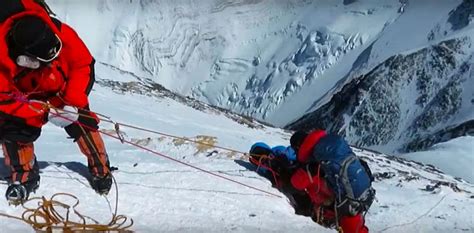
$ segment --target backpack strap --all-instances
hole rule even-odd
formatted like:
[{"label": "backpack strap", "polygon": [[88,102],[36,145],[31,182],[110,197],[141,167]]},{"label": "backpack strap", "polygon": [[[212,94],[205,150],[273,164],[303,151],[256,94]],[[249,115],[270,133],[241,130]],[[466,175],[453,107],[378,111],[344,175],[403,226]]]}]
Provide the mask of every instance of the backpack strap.
[{"label": "backpack strap", "polygon": [[354,162],[358,158],[353,154],[343,160],[340,171],[339,176],[341,179],[343,185],[346,192],[346,196],[351,199],[355,199],[353,190],[351,185],[350,180],[348,176],[348,168],[350,164]]},{"label": "backpack strap", "polygon": [[312,175],[309,168],[309,164],[306,164],[305,168],[307,169],[305,169],[311,184],[314,183],[312,176]]},{"label": "backpack strap", "polygon": [[372,173],[368,164],[364,159],[359,158],[359,160],[361,164],[365,170],[369,177],[371,182],[374,182],[375,179],[374,178],[373,173]]},{"label": "backpack strap", "polygon": [[[315,183],[314,182],[312,172],[314,172],[314,171],[312,168],[311,170],[310,165],[315,165],[313,164],[309,163],[304,167],[307,169],[305,169],[311,184]],[[316,176],[319,177],[320,177],[320,168],[321,166],[318,162]],[[317,188],[315,190],[316,194],[318,194],[320,190],[320,183],[318,182]]]}]

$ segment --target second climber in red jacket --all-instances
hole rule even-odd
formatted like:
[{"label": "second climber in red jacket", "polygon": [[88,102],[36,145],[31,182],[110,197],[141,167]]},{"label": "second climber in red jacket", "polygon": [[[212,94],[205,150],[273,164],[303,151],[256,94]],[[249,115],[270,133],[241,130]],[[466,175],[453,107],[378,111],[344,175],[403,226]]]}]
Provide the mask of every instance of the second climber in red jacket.
[{"label": "second climber in red jacket", "polygon": [[94,60],[87,47],[72,28],[56,19],[49,16],[45,9],[32,0],[9,0],[2,4],[2,11],[0,13],[0,136],[6,164],[11,169],[11,180],[5,195],[7,200],[11,202],[21,202],[28,199],[29,194],[38,188],[40,179],[39,169],[34,150],[33,142],[40,136],[42,126],[48,121],[65,129],[67,133],[78,145],[81,152],[86,155],[91,176],[90,182],[93,189],[100,194],[107,194],[110,189],[112,182],[108,158],[102,138],[98,131],[98,120],[96,115],[88,111],[89,105],[88,96],[95,80],[94,73]]},{"label": "second climber in red jacket", "polygon": [[[301,168],[295,171],[291,178],[291,182],[294,188],[298,190],[304,190],[308,195],[312,201],[313,207],[312,219],[319,224],[328,228],[336,228],[339,232],[350,233],[368,233],[368,229],[365,225],[364,214],[370,206],[376,192],[370,187],[372,174],[367,175],[362,171],[366,168],[360,168],[359,172],[362,177],[355,177],[361,181],[369,189],[360,196],[366,200],[360,205],[354,204],[349,201],[342,199],[338,200],[334,187],[328,180],[329,169],[325,170],[328,167],[320,166],[321,162],[314,161],[314,157],[320,156],[323,154],[334,157],[339,153],[343,155],[351,156],[355,156],[346,142],[340,137],[336,135],[327,135],[325,131],[321,130],[316,130],[308,134],[302,131],[297,131],[291,138],[291,145],[297,153],[297,158]],[[354,163],[354,166],[359,166],[359,163]],[[366,170],[371,170],[367,166]]]}]

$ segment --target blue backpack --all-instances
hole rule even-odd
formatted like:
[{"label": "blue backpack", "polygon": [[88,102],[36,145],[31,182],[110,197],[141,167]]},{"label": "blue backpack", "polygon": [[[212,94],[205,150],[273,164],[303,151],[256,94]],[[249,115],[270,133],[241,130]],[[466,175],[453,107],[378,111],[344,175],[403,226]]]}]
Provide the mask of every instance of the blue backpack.
[{"label": "blue backpack", "polygon": [[367,163],[354,154],[347,142],[342,137],[335,135],[328,135],[324,137],[315,145],[310,161],[319,163],[330,188],[336,193],[336,206],[339,212],[346,213],[353,215],[367,211],[375,198],[375,191],[371,185],[374,179]]},{"label": "blue backpack", "polygon": [[260,160],[260,155],[271,155],[272,153],[272,148],[267,144],[263,142],[257,142],[252,145],[249,151],[251,160],[249,161],[253,164],[257,166],[257,168],[256,172],[261,174],[265,174],[269,171],[259,165],[262,165],[258,163],[262,160]]}]

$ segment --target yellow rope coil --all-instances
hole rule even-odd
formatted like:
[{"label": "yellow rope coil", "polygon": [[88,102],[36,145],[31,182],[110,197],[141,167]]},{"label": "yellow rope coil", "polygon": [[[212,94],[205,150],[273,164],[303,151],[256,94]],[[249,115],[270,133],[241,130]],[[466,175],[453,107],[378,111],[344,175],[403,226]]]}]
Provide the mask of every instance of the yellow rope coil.
[{"label": "yellow rope coil", "polygon": [[[53,232],[53,230],[59,230],[63,232],[82,232],[86,231],[93,232],[99,231],[114,232],[132,232],[129,228],[134,224],[133,219],[129,220],[126,216],[113,214],[112,218],[108,224],[101,224],[96,220],[77,211],[76,208],[80,202],[76,196],[66,193],[55,193],[49,200],[44,197],[36,197],[28,200],[21,204],[25,210],[21,216],[21,217],[14,216],[2,213],[0,215],[5,217],[22,221],[29,225],[37,231],[46,232]],[[72,199],[74,203],[70,205],[57,200],[59,197],[67,197]],[[37,200],[37,207],[35,208],[27,207],[28,204]],[[70,220],[74,216],[79,220]],[[65,215],[61,214],[65,212]]]},{"label": "yellow rope coil", "polygon": [[[115,201],[115,209],[109,224],[101,224],[96,220],[91,217],[82,214],[76,210],[80,202],[76,196],[68,193],[55,193],[49,200],[44,197],[33,197],[20,204],[24,209],[23,214],[19,217],[3,213],[0,213],[1,216],[22,221],[30,226],[38,232],[42,232],[51,233],[55,230],[66,233],[79,232],[134,232],[130,229],[134,223],[133,219],[130,219],[123,215],[118,215],[118,186],[114,177],[112,176],[116,192]],[[73,204],[71,205],[65,203],[57,200],[62,197],[72,199]],[[36,208],[28,207],[26,205],[34,201],[38,201]],[[76,222],[70,219],[75,216]]]}]

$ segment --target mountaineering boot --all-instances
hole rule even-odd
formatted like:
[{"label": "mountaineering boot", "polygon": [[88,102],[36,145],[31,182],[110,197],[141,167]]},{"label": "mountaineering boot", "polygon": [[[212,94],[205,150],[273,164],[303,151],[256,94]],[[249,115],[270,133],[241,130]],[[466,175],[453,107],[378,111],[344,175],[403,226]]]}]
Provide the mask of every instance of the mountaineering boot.
[{"label": "mountaineering boot", "polygon": [[111,173],[106,174],[108,175],[102,177],[100,176],[93,176],[90,182],[92,187],[98,194],[103,195],[107,195],[109,192],[111,188],[113,181]]},{"label": "mountaineering boot", "polygon": [[30,193],[38,190],[40,178],[39,173],[39,168],[34,151],[34,147],[33,143],[22,143],[10,141],[4,141],[2,144],[3,153],[5,158],[5,164],[11,169],[11,175],[8,188],[5,194],[6,199],[12,204],[20,204],[28,199]]},{"label": "mountaineering boot", "polygon": [[14,182],[16,183],[13,183],[7,188],[5,196],[7,200],[10,204],[17,205],[22,203],[28,199],[29,194],[27,190],[26,191],[26,187],[18,182]]},{"label": "mountaineering boot", "polygon": [[76,142],[78,145],[82,153],[87,157],[88,165],[90,172],[93,176],[106,176],[110,171],[110,167],[108,157],[102,137],[98,131],[90,131],[85,129],[83,133]]},{"label": "mountaineering boot", "polygon": [[24,183],[23,184],[17,181],[14,182],[10,184],[6,191],[5,196],[7,200],[10,204],[17,205],[21,204],[22,203],[28,199],[31,192],[35,192],[39,187],[39,176],[38,179],[31,180]]},{"label": "mountaineering boot", "polygon": [[87,156],[89,170],[92,177],[90,181],[91,186],[98,194],[103,195],[107,195],[112,185],[112,176],[110,172],[110,167],[108,158],[102,138],[98,131],[91,131],[87,129],[82,129],[82,135],[78,138],[77,143],[82,153]]}]

